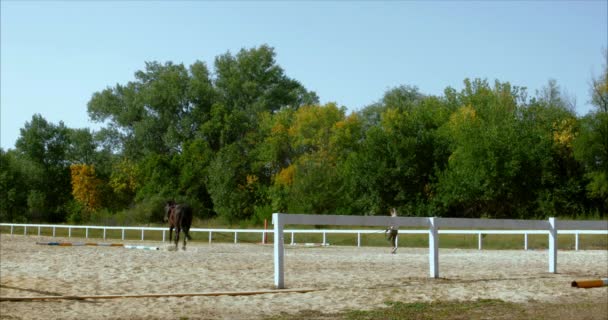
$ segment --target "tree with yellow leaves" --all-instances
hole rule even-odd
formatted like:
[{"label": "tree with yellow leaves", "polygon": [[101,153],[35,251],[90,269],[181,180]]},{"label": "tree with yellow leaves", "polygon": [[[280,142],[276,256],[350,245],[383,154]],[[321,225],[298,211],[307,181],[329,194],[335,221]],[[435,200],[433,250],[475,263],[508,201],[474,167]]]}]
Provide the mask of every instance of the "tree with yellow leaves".
[{"label": "tree with yellow leaves", "polygon": [[75,200],[82,204],[86,211],[91,212],[101,207],[101,192],[100,190],[101,180],[96,177],[94,165],[80,164],[72,164],[70,167],[71,174],[72,194]]}]

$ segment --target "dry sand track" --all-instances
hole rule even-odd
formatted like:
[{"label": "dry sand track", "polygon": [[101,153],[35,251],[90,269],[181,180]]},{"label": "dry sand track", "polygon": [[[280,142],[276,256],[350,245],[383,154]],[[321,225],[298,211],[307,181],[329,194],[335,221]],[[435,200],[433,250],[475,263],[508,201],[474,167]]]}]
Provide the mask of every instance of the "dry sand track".
[{"label": "dry sand track", "polygon": [[[447,300],[499,299],[512,302],[553,302],[608,301],[608,287],[589,289],[570,288],[570,282],[575,279],[608,277],[608,250],[560,251],[558,255],[558,274],[547,273],[547,252],[515,250],[491,251],[440,249],[440,279],[428,279],[428,251],[424,249],[402,249],[395,255],[391,255],[388,248],[366,247],[333,247],[287,247],[285,258],[285,283],[287,288],[305,288],[322,289],[316,292],[242,296],[131,298],[104,300],[69,300],[26,302],[0,302],[0,319],[174,319],[182,317],[193,319],[259,319],[284,312],[291,313],[308,310],[332,313],[353,309],[368,309],[384,306],[385,301],[417,302]],[[62,240],[42,237],[1,235],[0,240],[0,297],[60,295],[104,295],[266,290],[273,289],[273,247],[252,244],[213,244],[189,243],[187,251],[172,252],[167,250],[153,251],[126,249],[118,247],[63,247],[35,245],[36,241]],[[166,247],[163,243],[132,241],[128,243]]]}]

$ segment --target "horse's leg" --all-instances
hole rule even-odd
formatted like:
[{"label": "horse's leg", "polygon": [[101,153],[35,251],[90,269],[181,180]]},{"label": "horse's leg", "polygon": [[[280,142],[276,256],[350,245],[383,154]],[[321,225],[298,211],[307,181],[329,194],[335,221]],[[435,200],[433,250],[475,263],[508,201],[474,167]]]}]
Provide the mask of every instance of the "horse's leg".
[{"label": "horse's leg", "polygon": [[172,237],[173,225],[170,225],[170,229],[169,227],[170,231],[169,238],[169,242],[173,241],[172,240]]},{"label": "horse's leg", "polygon": [[184,232],[183,248],[184,252],[186,250],[186,246],[188,237],[188,230],[187,228],[183,228]]},{"label": "horse's leg", "polygon": [[174,227],[176,228],[175,243],[175,251],[178,251],[178,247],[179,237],[180,231],[181,231],[179,226]]}]

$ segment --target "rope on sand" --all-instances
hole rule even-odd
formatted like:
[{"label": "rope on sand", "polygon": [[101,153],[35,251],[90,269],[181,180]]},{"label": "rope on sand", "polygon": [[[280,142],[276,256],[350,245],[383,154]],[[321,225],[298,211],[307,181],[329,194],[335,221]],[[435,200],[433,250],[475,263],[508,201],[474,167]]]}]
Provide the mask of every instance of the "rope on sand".
[{"label": "rope on sand", "polygon": [[27,297],[0,297],[0,301],[28,301],[51,300],[74,300],[97,299],[108,299],[131,298],[149,298],[172,297],[212,296],[242,296],[266,294],[302,293],[319,291],[323,289],[277,289],[275,290],[249,291],[238,291],[216,292],[186,293],[147,294],[108,295],[92,295],[70,296],[49,296]]}]

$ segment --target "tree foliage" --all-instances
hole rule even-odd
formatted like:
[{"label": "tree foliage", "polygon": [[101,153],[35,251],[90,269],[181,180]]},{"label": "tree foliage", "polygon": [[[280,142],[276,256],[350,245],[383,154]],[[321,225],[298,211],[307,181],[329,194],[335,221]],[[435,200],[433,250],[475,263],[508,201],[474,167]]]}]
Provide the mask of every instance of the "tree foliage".
[{"label": "tree foliage", "polygon": [[403,85],[387,90],[377,102],[349,114],[346,107],[333,103],[320,104],[317,95],[292,78],[277,63],[274,49],[266,45],[217,55],[212,66],[198,60],[189,66],[168,62],[149,62],[128,82],[94,92],[86,108],[91,119],[104,125],[99,131],[67,128],[63,123],[53,124],[36,114],[24,127],[14,150],[0,150],[0,221],[100,221],[104,223],[145,223],[160,219],[164,200],[189,201],[199,218],[219,217],[230,223],[260,222],[274,212],[368,215],[387,214],[389,207],[397,207],[401,215],[470,217],[533,218],[552,216],[607,216],[608,201],[608,67],[591,80],[589,99],[596,109],[584,116],[575,115],[572,101],[552,79],[530,99],[526,90],[506,82],[465,78],[462,90],[447,87],[441,96],[426,95],[413,86]]},{"label": "tree foliage", "polygon": [[79,202],[84,207],[86,211],[90,212],[100,208],[102,205],[102,201],[100,188],[102,181],[95,175],[95,168],[93,165],[79,164],[73,164],[70,166],[71,174],[72,194],[75,200]]}]

